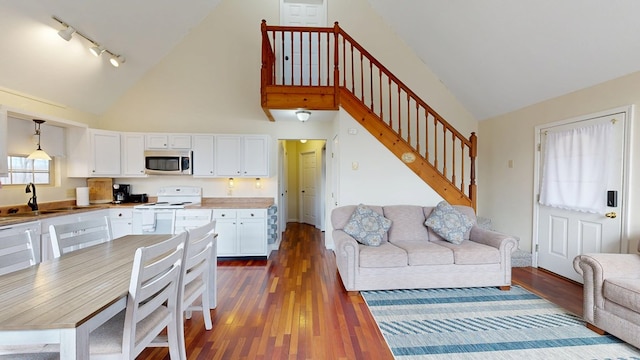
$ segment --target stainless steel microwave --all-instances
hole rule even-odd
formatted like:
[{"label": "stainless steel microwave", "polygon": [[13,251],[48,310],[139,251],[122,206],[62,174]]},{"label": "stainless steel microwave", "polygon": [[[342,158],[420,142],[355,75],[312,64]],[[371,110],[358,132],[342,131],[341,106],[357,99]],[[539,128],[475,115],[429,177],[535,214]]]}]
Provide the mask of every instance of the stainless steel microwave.
[{"label": "stainless steel microwave", "polygon": [[192,175],[192,151],[157,150],[144,152],[145,166],[145,173],[152,175]]}]

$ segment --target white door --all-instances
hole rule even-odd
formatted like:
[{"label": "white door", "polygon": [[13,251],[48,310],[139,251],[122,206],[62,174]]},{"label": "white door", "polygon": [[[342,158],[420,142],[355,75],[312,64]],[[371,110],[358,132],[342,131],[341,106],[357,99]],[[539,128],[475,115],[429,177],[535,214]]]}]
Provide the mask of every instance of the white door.
[{"label": "white door", "polygon": [[546,132],[557,132],[605,123],[614,123],[614,139],[607,155],[607,162],[610,166],[609,171],[607,191],[616,191],[617,204],[608,203],[607,195],[603,195],[603,202],[607,203],[604,211],[600,213],[592,213],[567,210],[542,205],[537,202],[538,218],[537,228],[538,260],[538,266],[581,283],[582,279],[573,268],[573,259],[578,255],[585,253],[597,253],[604,252],[615,253],[626,252],[626,248],[622,243],[622,227],[623,183],[626,113],[621,112],[590,118],[586,117],[572,122],[543,128],[539,128],[540,152],[538,163],[538,174],[542,175]]},{"label": "white door", "polygon": [[316,153],[314,152],[301,153],[300,179],[301,201],[300,207],[302,212],[302,222],[316,226],[316,170],[317,166],[316,161]]},{"label": "white door", "polygon": [[[320,74],[319,73],[319,61],[318,50],[320,45],[325,44],[326,39],[319,37],[318,33],[303,33],[301,38],[299,33],[285,33],[283,48],[285,63],[283,70],[284,74],[284,85],[319,85]],[[283,0],[281,4],[281,17],[283,26],[291,26],[326,27],[326,13],[324,0],[291,1]]]}]

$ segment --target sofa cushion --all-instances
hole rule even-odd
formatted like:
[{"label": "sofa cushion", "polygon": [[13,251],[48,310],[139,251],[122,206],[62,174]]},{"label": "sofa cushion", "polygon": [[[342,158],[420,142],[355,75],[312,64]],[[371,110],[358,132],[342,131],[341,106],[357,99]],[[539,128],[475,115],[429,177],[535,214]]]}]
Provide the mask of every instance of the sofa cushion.
[{"label": "sofa cushion", "polygon": [[359,255],[360,259],[360,267],[367,268],[403,267],[408,266],[408,259],[406,251],[388,242],[383,242],[381,245],[376,247],[360,245],[360,251]]},{"label": "sofa cushion", "polygon": [[422,240],[414,241],[397,241],[392,243],[401,248],[407,252],[409,266],[410,265],[418,266],[419,265],[449,265],[454,263],[454,254],[452,250],[434,243]]},{"label": "sofa cushion", "polygon": [[449,242],[441,240],[433,240],[432,243],[451,249],[453,251],[454,261],[455,265],[467,265],[490,264],[500,264],[500,251],[493,247],[471,241],[465,241],[460,244],[453,244]]},{"label": "sofa cushion", "polygon": [[636,312],[640,312],[640,282],[638,278],[609,278],[604,281],[603,290],[603,295],[606,299]]},{"label": "sofa cushion", "polygon": [[384,206],[383,211],[385,217],[393,222],[393,224],[388,233],[388,241],[392,242],[403,241],[414,241],[418,240],[427,241],[429,237],[428,229],[422,224],[426,221],[423,209],[421,206],[409,205],[394,205],[390,206]]},{"label": "sofa cushion", "polygon": [[391,226],[392,222],[380,214],[360,203],[355,209],[343,230],[357,241],[365,245],[374,246],[379,246],[385,238],[384,237]]},{"label": "sofa cushion", "polygon": [[441,201],[427,218],[424,224],[430,228],[444,239],[454,244],[460,244],[467,238],[468,240],[468,232],[475,223],[464,214],[454,208],[448,203],[445,201]]}]

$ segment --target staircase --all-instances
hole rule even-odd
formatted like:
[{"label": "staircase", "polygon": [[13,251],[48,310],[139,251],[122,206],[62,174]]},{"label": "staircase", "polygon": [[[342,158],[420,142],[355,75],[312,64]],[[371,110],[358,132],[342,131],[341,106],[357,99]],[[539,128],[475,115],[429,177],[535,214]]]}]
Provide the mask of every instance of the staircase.
[{"label": "staircase", "polygon": [[261,26],[262,38],[261,105],[270,121],[274,121],[271,110],[278,109],[338,110],[340,106],[346,111],[449,203],[476,207],[475,161],[477,153],[477,139],[474,132],[467,139],[438,114],[335,23],[333,28],[308,27],[268,26],[263,19]]}]

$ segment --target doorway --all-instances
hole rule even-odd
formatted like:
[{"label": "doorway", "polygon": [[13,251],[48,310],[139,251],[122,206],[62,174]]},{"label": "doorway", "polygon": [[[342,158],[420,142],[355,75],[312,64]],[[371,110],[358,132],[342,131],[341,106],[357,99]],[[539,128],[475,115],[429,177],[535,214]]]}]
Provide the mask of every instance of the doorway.
[{"label": "doorway", "polygon": [[326,172],[324,168],[326,164],[325,156],[326,140],[322,139],[310,140],[289,139],[280,141],[280,148],[282,149],[278,171],[280,175],[279,186],[281,205],[279,205],[281,217],[286,213],[287,219],[281,218],[281,229],[286,229],[287,222],[307,223],[323,231],[325,227],[325,210],[324,202],[325,194]]},{"label": "doorway", "polygon": [[[627,238],[623,232],[626,212],[626,196],[627,192],[625,175],[627,167],[628,131],[630,108],[621,108],[601,113],[593,114],[557,123],[543,125],[536,128],[536,139],[539,147],[536,158],[535,193],[538,197],[534,203],[534,266],[540,267],[578,282],[584,281],[573,268],[573,259],[578,255],[590,252],[627,253],[628,249]],[[585,129],[592,129],[599,126],[610,126],[612,134],[606,151],[602,152],[602,160],[609,167],[602,181],[606,184],[606,188],[595,194],[594,210],[577,209],[554,205],[543,205],[540,199],[540,189],[543,184],[545,152],[551,149],[547,143],[547,134],[568,134]],[[568,198],[570,194],[566,192],[561,195]],[[585,178],[582,173],[575,178]],[[573,175],[578,173],[572,170]]]}]

